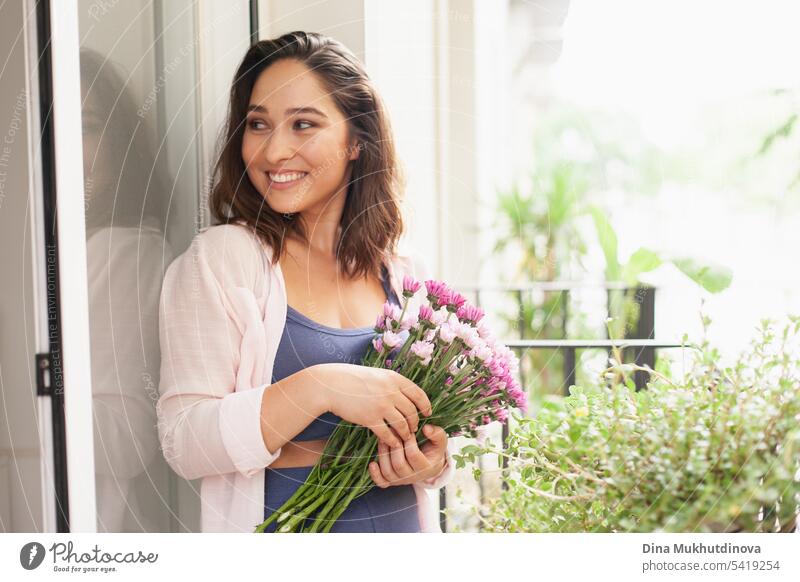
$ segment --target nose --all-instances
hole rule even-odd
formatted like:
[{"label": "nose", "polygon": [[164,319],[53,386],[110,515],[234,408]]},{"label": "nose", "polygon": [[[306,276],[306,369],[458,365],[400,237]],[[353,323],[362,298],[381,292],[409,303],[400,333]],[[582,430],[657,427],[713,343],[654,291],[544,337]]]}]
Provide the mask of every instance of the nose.
[{"label": "nose", "polygon": [[282,123],[266,137],[263,149],[263,154],[266,161],[270,167],[278,169],[280,165],[294,156],[296,152],[289,129],[286,123]]}]

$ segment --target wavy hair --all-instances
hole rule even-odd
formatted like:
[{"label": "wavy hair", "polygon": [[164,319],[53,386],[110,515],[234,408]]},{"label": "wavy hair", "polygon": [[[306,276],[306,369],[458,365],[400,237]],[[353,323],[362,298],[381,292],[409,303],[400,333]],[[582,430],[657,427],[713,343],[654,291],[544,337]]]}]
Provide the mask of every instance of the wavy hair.
[{"label": "wavy hair", "polygon": [[251,46],[239,66],[231,88],[228,114],[220,151],[215,166],[209,204],[213,218],[219,223],[236,222],[250,227],[259,238],[273,250],[271,263],[276,264],[284,249],[284,237],[290,232],[308,244],[305,225],[292,214],[282,214],[271,208],[249,179],[241,152],[247,109],[253,88],[261,72],[280,59],[295,59],[308,67],[319,79],[347,121],[349,139],[355,138],[361,151],[357,159],[349,161],[353,165],[340,225],[341,233],[335,247],[339,270],[351,277],[372,274],[379,277],[381,266],[393,255],[404,227],[400,206],[400,194],[405,185],[397,159],[390,123],[379,95],[358,59],[341,42],[317,33],[294,31],[271,40],[263,40]]}]

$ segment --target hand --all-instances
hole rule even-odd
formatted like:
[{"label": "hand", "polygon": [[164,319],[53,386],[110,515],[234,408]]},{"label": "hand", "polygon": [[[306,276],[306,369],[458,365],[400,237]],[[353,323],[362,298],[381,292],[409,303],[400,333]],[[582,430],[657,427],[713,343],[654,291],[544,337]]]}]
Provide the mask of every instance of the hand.
[{"label": "hand", "polygon": [[373,431],[382,443],[401,448],[406,440],[413,439],[419,425],[419,412],[429,417],[432,412],[430,402],[424,390],[410,380],[392,370],[350,364],[331,363],[315,365],[314,373],[320,374],[326,409],[348,422],[366,427]]},{"label": "hand", "polygon": [[422,429],[425,435],[429,440],[419,448],[415,437],[406,440],[402,447],[396,447],[388,448],[379,441],[378,448],[378,460],[370,462],[369,467],[370,475],[376,485],[382,488],[399,485],[405,485],[435,477],[441,473],[445,466],[447,446],[447,435],[441,427],[433,425],[427,425]]}]

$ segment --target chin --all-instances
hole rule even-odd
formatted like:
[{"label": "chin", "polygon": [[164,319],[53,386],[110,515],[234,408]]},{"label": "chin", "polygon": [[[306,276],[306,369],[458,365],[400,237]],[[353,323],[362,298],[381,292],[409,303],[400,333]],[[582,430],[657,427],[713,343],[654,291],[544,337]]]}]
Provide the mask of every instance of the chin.
[{"label": "chin", "polygon": [[295,202],[291,193],[269,193],[264,196],[264,198],[270,208],[275,212],[281,214],[301,213],[305,208],[304,204]]}]

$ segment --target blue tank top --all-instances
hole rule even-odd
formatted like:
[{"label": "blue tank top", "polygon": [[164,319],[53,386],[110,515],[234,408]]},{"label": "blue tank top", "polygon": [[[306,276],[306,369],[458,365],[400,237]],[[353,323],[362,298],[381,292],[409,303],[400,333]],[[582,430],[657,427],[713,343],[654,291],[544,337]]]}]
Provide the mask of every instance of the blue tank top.
[{"label": "blue tank top", "polygon": [[[359,365],[366,354],[376,333],[373,327],[343,329],[321,325],[287,305],[286,322],[276,355],[272,377],[273,383],[312,365],[324,363],[346,363]],[[322,439],[330,436],[342,417],[327,411],[314,420],[291,441],[304,441]],[[400,307],[399,299],[388,283],[388,273],[385,266],[382,266],[382,285],[388,301]],[[403,341],[408,337],[408,330],[400,334]]]}]

